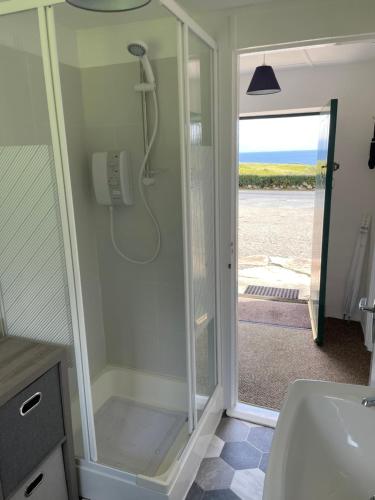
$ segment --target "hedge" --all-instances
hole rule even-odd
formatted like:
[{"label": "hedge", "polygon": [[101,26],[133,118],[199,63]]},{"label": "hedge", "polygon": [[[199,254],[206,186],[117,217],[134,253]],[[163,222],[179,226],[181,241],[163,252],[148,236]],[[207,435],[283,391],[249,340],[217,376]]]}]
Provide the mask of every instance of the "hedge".
[{"label": "hedge", "polygon": [[243,188],[252,189],[315,189],[315,176],[268,176],[246,175],[239,175],[239,187]]}]

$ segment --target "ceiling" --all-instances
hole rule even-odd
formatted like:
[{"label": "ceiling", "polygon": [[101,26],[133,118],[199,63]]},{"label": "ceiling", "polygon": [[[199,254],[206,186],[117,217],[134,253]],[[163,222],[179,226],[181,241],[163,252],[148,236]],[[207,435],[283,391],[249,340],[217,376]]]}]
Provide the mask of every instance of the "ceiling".
[{"label": "ceiling", "polygon": [[[297,67],[308,67],[337,64],[347,64],[353,62],[375,60],[375,40],[357,42],[332,44],[323,45],[312,47],[274,51],[266,53],[266,63],[279,70],[296,68]],[[263,63],[264,54],[253,54],[241,55],[240,60],[240,72],[245,73],[252,72],[255,68]]]},{"label": "ceiling", "polygon": [[201,10],[210,10],[228,8],[232,8],[244,6],[249,5],[269,2],[274,0],[177,0],[180,4],[188,9]]}]

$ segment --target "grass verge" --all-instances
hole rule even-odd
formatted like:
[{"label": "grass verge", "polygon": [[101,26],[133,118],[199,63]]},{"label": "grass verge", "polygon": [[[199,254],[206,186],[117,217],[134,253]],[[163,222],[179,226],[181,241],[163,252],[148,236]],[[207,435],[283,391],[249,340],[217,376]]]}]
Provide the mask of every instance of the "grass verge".
[{"label": "grass verge", "polygon": [[315,175],[316,169],[314,166],[295,164],[277,164],[241,163],[239,167],[239,185],[241,188],[256,189],[305,189],[310,190],[315,188]]}]

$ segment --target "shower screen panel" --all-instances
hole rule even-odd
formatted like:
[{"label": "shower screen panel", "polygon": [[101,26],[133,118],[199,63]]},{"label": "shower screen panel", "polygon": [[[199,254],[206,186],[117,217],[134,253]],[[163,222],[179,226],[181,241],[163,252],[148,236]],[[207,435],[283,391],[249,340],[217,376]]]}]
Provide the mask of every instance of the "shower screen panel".
[{"label": "shower screen panel", "polygon": [[213,81],[213,50],[194,34],[190,30],[188,37],[189,120],[190,124],[189,166],[190,182],[190,207],[192,267],[193,308],[194,312],[194,348],[193,357],[195,361],[195,403],[198,419],[202,414],[204,409],[217,384],[216,321],[216,272],[215,223],[215,181],[214,158]]},{"label": "shower screen panel", "polygon": [[[31,10],[0,16],[0,145],[0,274],[2,322],[5,335],[16,336],[38,341],[55,343],[72,347],[69,365],[73,365],[73,332],[61,215],[47,99],[37,10]],[[69,373],[72,398],[78,403],[73,405],[76,454],[82,453],[80,412],[78,402],[77,384],[75,368],[71,366]]]},{"label": "shower screen panel", "polygon": [[[54,8],[58,58],[67,145],[67,155],[75,220],[89,369],[88,378],[92,397],[93,421],[90,430],[97,453],[91,455],[92,460],[130,474],[151,477],[165,474],[188,441],[188,393],[184,290],[184,266],[182,218],[179,114],[170,110],[178,110],[179,102],[178,86],[177,21],[164,8],[153,3],[137,12],[111,14],[84,12],[64,3]],[[124,203],[105,205],[97,196],[97,187],[92,176],[93,160],[117,153],[126,155],[133,202],[130,206]],[[134,53],[133,44],[148,51],[149,69]],[[145,208],[145,198],[160,228],[161,245],[158,253],[156,225]],[[144,160],[151,144],[145,170]]]},{"label": "shower screen panel", "polygon": [[68,345],[73,344],[73,339],[65,259],[53,155],[39,35],[38,20],[35,10],[0,17],[0,63],[3,70],[0,77],[0,89],[2,97],[0,105],[0,277],[7,334]]}]

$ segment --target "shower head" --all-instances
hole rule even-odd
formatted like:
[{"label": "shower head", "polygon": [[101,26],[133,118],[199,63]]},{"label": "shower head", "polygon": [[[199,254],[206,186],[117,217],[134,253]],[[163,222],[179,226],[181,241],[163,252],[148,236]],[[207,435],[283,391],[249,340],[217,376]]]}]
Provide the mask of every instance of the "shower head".
[{"label": "shower head", "polygon": [[132,56],[139,58],[142,64],[146,77],[148,84],[153,85],[155,84],[155,79],[153,71],[149,60],[147,55],[148,51],[148,47],[146,43],[142,41],[135,41],[128,43],[127,49]]},{"label": "shower head", "polygon": [[139,57],[140,58],[148,54],[148,47],[144,42],[140,41],[133,41],[135,42],[130,42],[127,47],[129,52],[129,53],[135,57]]}]

